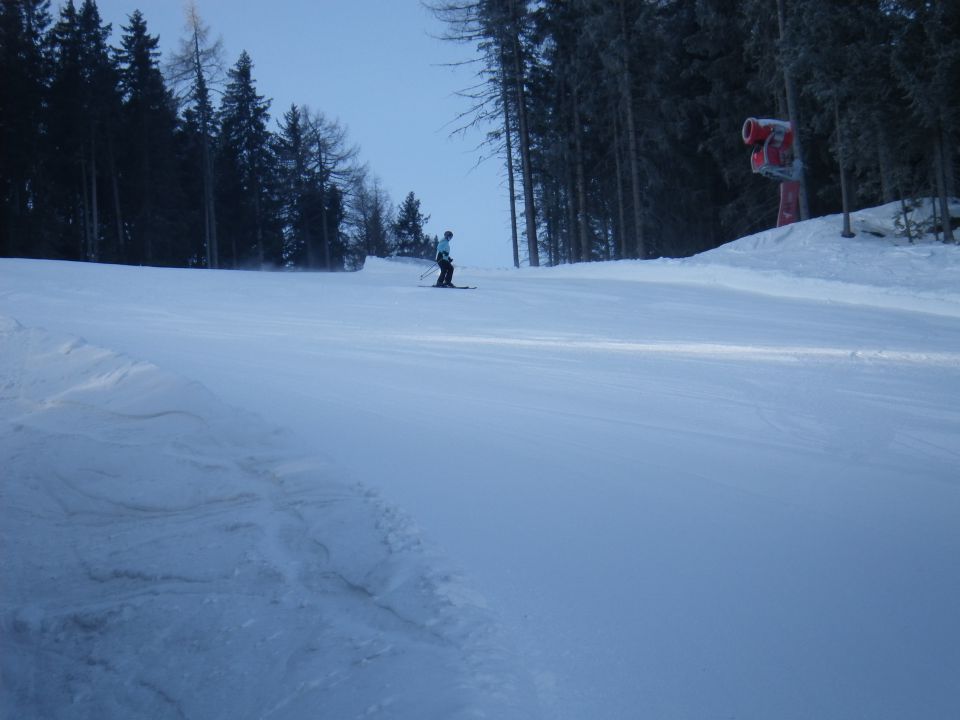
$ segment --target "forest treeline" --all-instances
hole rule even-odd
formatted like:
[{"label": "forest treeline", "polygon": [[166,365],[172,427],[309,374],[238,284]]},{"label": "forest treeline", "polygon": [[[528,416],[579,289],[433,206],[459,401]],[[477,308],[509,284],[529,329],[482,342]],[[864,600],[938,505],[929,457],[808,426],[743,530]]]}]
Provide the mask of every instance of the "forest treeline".
[{"label": "forest treeline", "polygon": [[[772,225],[777,215],[778,185],[752,172],[740,130],[747,116],[792,119],[803,166],[802,216],[813,216],[882,203],[934,198],[942,217],[955,190],[960,142],[960,2],[948,0],[430,0],[448,39],[476,47],[476,84],[463,90],[473,105],[459,120],[462,128],[477,126],[487,131],[487,154],[503,160],[512,222],[515,264],[541,265],[607,259],[690,255]],[[54,18],[48,0],[2,0],[0,15],[0,255],[191,267],[353,269],[368,255],[430,255],[433,240],[424,236],[420,202],[411,191],[397,209],[358,159],[344,128],[317,111],[293,104],[271,126],[270,101],[257,92],[252,59],[245,53],[225,71],[222,52],[193,8],[179,52],[163,60],[142,12],[132,11],[115,48],[94,0],[67,1]],[[940,223],[944,240],[953,241],[951,223]]]},{"label": "forest treeline", "polygon": [[[778,184],[752,173],[740,131],[748,116],[793,120],[804,170],[801,215],[810,216],[900,200],[907,204],[921,197],[936,198],[940,214],[955,191],[960,140],[960,3],[953,0],[455,0],[429,3],[451,40],[479,47],[477,84],[468,91],[475,107],[461,119],[465,125],[491,123],[490,145],[505,161],[513,204],[515,261],[526,255],[531,264],[690,255],[775,224],[777,214]],[[947,222],[944,239],[954,239]]]},{"label": "forest treeline", "polygon": [[220,42],[213,42],[194,5],[188,8],[187,30],[178,53],[164,59],[141,11],[131,11],[116,48],[110,45],[112,26],[103,23],[95,0],[67,1],[53,18],[48,0],[3,0],[0,11],[0,255],[184,267],[354,269],[369,255],[431,256],[435,240],[424,235],[425,218],[412,191],[396,209],[376,178],[367,171],[341,125],[306,107],[292,105],[271,128],[270,101],[257,92],[251,57],[244,51],[234,65],[226,69]]}]

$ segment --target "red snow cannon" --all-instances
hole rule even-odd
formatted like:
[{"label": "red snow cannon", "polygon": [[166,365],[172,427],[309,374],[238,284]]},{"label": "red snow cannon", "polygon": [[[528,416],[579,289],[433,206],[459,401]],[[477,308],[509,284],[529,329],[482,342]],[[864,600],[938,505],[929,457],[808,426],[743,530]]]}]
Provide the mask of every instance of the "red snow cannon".
[{"label": "red snow cannon", "polygon": [[794,136],[791,124],[787,121],[768,119],[747,118],[742,129],[742,137],[745,144],[753,146],[751,157],[751,165],[753,172],[783,181],[796,179],[793,164],[792,149]]},{"label": "red snow cannon", "polygon": [[781,182],[780,208],[777,225],[779,227],[792,223],[797,219],[800,185],[799,180],[800,172],[799,163],[794,160],[793,153],[794,134],[791,123],[783,120],[747,118],[742,129],[742,139],[745,144],[753,147],[750,160],[753,172]]}]

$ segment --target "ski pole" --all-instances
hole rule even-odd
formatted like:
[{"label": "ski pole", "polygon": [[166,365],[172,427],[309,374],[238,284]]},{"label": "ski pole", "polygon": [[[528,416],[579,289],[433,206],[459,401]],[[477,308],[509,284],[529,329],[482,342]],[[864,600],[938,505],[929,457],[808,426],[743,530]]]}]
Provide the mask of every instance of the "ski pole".
[{"label": "ski pole", "polygon": [[437,266],[437,262],[434,262],[427,270],[427,271],[422,274],[419,279],[422,280],[433,271],[435,266]]}]

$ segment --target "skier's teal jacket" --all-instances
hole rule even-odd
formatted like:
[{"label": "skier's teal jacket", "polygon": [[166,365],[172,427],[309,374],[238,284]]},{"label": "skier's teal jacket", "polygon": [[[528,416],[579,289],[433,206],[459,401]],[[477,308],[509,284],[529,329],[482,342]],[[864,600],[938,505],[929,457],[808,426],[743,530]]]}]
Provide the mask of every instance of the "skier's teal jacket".
[{"label": "skier's teal jacket", "polygon": [[437,249],[437,261],[445,260],[450,261],[450,244],[448,239],[444,238],[438,242]]}]

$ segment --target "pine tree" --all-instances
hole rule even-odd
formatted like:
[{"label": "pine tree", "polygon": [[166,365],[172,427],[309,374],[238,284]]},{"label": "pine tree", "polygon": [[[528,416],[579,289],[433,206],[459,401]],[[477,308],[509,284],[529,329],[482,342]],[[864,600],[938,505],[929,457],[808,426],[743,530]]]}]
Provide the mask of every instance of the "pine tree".
[{"label": "pine tree", "polygon": [[[938,197],[940,218],[949,220],[949,200],[957,191],[957,165],[960,140],[960,11],[956,2],[941,0],[922,2],[918,0],[893,1],[891,12],[899,25],[894,46],[894,70],[899,86],[909,99],[912,118],[923,131],[926,161],[930,169],[931,185]],[[950,221],[940,222],[945,242],[952,242],[956,240]]]},{"label": "pine tree", "polygon": [[702,178],[704,216],[709,214],[711,226],[703,240],[711,247],[762,229],[769,223],[771,202],[776,193],[776,186],[767,179],[752,173],[741,138],[741,128],[748,115],[769,115],[773,104],[767,93],[758,91],[755,81],[757,70],[744,54],[747,36],[744,20],[740,15],[741,0],[700,0],[694,7],[695,24],[683,43],[688,60],[678,79],[691,85],[686,101],[689,113],[701,121],[690,130],[697,135],[687,139],[687,145],[709,162]]},{"label": "pine tree", "polygon": [[[118,72],[107,45],[111,26],[102,24],[94,0],[85,0],[78,13],[72,0],[68,0],[51,35],[53,54],[53,77],[50,99],[50,130],[54,161],[52,177],[58,198],[58,230],[65,243],[60,251],[63,256],[87,260],[114,259],[122,239],[122,222],[117,181],[115,136],[120,107]],[[102,245],[108,232],[103,219],[113,213],[115,233],[108,248]]]},{"label": "pine tree", "polygon": [[73,0],[69,0],[61,9],[57,22],[49,34],[48,40],[51,54],[51,84],[48,99],[48,135],[50,145],[48,183],[53,201],[48,208],[51,234],[59,238],[57,245],[48,249],[52,257],[79,259],[83,258],[84,238],[82,234],[85,218],[82,208],[80,159],[82,142],[81,85],[81,59],[77,12]]},{"label": "pine tree", "polygon": [[309,267],[309,254],[316,234],[313,217],[318,214],[318,205],[321,199],[319,181],[311,167],[312,154],[306,140],[300,107],[294,104],[284,115],[279,134],[276,139],[276,154],[278,162],[279,199],[284,223],[284,245],[283,258],[286,265],[296,267]]},{"label": "pine tree", "polygon": [[400,206],[392,226],[394,238],[394,254],[399,256],[429,259],[433,257],[433,245],[430,239],[424,232],[424,226],[429,220],[429,216],[424,216],[420,209],[421,201],[410,191]]},{"label": "pine tree", "polygon": [[171,265],[184,265],[189,261],[190,251],[185,241],[186,230],[178,220],[183,214],[185,203],[177,181],[176,154],[174,139],[177,122],[174,101],[167,89],[159,65],[158,38],[148,34],[146,20],[138,10],[129,17],[129,25],[125,27],[118,56],[121,64],[120,75],[123,98],[121,165],[124,189],[124,215],[129,243],[121,248],[120,259],[132,263]]},{"label": "pine tree", "polygon": [[54,252],[49,233],[44,232],[49,205],[49,190],[46,186],[44,162],[47,156],[44,107],[47,95],[49,64],[44,48],[44,35],[50,22],[48,0],[13,0],[0,4],[0,89],[0,256],[48,256]]},{"label": "pine tree", "polygon": [[785,60],[790,73],[802,79],[804,91],[816,100],[814,121],[819,122],[821,129],[832,131],[832,147],[840,183],[843,215],[842,237],[853,237],[850,221],[853,201],[850,172],[852,156],[851,136],[860,91],[858,78],[850,70],[859,59],[855,51],[865,29],[856,5],[837,0],[814,4],[799,3],[788,23],[788,31],[784,42]]},{"label": "pine tree", "polygon": [[221,229],[230,238],[233,267],[245,266],[252,263],[254,267],[282,264],[282,241],[276,197],[276,163],[272,151],[272,138],[268,129],[270,101],[257,93],[252,75],[252,60],[244,51],[229,73],[229,81],[220,108],[220,131],[218,145],[218,191],[222,206],[230,208],[230,213],[222,215]]}]

